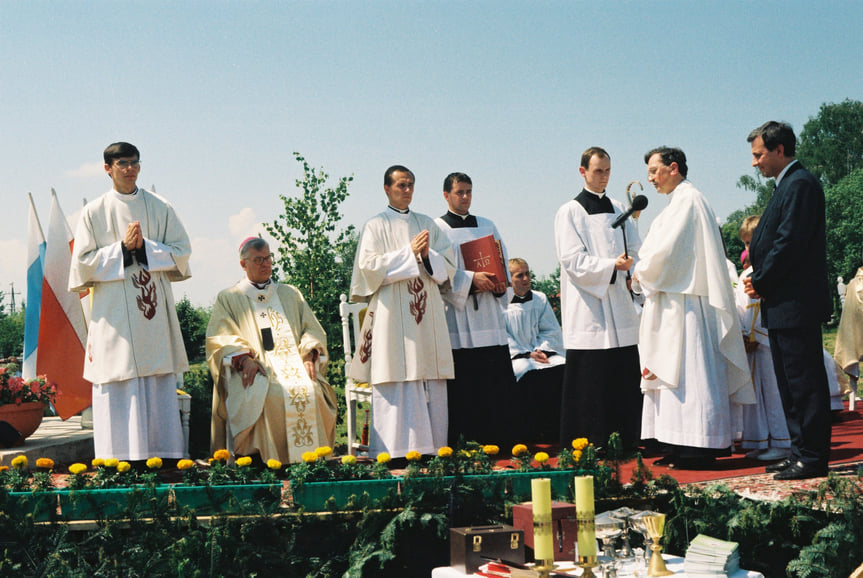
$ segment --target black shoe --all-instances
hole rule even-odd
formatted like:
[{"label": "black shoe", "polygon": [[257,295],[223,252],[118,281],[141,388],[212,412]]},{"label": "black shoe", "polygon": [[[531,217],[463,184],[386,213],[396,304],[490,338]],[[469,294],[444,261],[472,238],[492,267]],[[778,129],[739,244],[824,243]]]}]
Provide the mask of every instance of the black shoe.
[{"label": "black shoe", "polygon": [[798,462],[794,457],[789,457],[777,463],[768,465],[764,468],[766,473],[774,473],[781,472]]},{"label": "black shoe", "polygon": [[668,466],[670,469],[685,470],[703,470],[712,469],[715,464],[715,458],[708,456],[701,456],[697,457],[680,457]]},{"label": "black shoe", "polygon": [[789,467],[774,475],[774,480],[800,480],[827,476],[828,468],[824,466],[812,465],[814,464],[807,465],[797,461]]},{"label": "black shoe", "polygon": [[655,461],[652,465],[657,466],[664,466],[673,467],[676,462],[679,458],[679,457],[673,454],[670,454]]}]

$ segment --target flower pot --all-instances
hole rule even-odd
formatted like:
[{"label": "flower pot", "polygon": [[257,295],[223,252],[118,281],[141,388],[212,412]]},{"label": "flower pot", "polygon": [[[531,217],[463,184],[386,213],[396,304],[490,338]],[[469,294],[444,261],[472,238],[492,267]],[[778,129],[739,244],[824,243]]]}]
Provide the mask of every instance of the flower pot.
[{"label": "flower pot", "polygon": [[0,405],[0,421],[5,421],[17,430],[21,436],[11,447],[23,445],[25,439],[34,433],[38,428],[42,421],[45,408],[44,404],[40,402],[29,402],[20,404],[8,404]]},{"label": "flower pot", "polygon": [[169,486],[160,486],[155,488],[142,487],[76,490],[58,490],[56,493],[59,497],[61,516],[64,520],[89,520],[115,518],[127,518],[133,516],[146,517],[151,515],[160,507],[164,509],[168,507]]},{"label": "flower pot", "polygon": [[279,503],[281,499],[282,484],[258,484],[218,485],[209,485],[195,486],[177,485],[171,486],[176,506],[193,509],[196,514],[235,513],[260,511],[261,508],[267,508]]},{"label": "flower pot", "polygon": [[395,495],[398,491],[399,479],[394,479],[370,480],[360,480],[333,482],[320,482],[304,483],[297,487],[292,486],[293,504],[298,507],[302,506],[307,511],[325,511],[331,508],[327,505],[328,499],[333,498],[335,508],[340,510],[347,509],[361,509],[364,505],[363,495],[368,494],[366,504],[370,505],[376,500],[386,497],[391,492]]},{"label": "flower pot", "polygon": [[6,503],[7,511],[12,518],[22,518],[28,515],[33,515],[33,522],[40,522],[49,521],[57,512],[57,497],[54,491],[40,491],[34,492],[29,491],[25,492],[9,492]]}]

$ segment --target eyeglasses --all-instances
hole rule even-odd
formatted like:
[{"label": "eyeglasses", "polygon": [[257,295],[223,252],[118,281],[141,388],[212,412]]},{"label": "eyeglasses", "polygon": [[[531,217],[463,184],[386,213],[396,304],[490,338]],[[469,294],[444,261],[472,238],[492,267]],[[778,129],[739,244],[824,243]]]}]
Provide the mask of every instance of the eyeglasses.
[{"label": "eyeglasses", "polygon": [[133,161],[125,160],[116,160],[114,165],[122,169],[130,168],[140,168],[141,162],[140,160],[131,160]]},{"label": "eyeglasses", "polygon": [[257,265],[261,265],[265,263],[273,263],[273,256],[274,255],[270,254],[264,257],[259,256],[251,257],[249,260],[253,262],[253,263]]}]

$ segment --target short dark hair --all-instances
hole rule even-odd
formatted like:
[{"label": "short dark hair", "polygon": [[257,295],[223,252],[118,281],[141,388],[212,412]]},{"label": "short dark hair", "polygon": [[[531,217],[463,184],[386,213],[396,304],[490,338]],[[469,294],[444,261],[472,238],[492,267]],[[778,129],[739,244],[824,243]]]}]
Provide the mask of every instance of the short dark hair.
[{"label": "short dark hair", "polygon": [[132,144],[125,142],[117,142],[109,145],[104,151],[103,156],[105,164],[112,166],[114,161],[117,159],[125,157],[135,157],[140,160],[140,154],[138,149]]},{"label": "short dark hair", "polygon": [[581,160],[581,167],[585,168],[585,169],[589,168],[589,163],[591,158],[595,155],[601,158],[608,158],[610,161],[610,156],[604,148],[594,146],[587,149],[582,153]]},{"label": "short dark hair", "polygon": [[669,166],[673,163],[677,163],[679,172],[684,179],[687,179],[688,170],[685,153],[679,148],[673,147],[662,146],[649,150],[644,156],[645,165],[649,163],[649,159],[655,154],[659,154],[662,162],[665,166]]},{"label": "short dark hair", "polygon": [[385,173],[384,184],[386,186],[392,185],[393,181],[392,175],[396,172],[404,172],[409,174],[415,180],[415,176],[413,172],[405,166],[401,165],[393,165],[387,169]]},{"label": "short dark hair", "polygon": [[762,139],[766,149],[773,152],[780,144],[783,145],[784,153],[785,157],[793,158],[796,154],[796,138],[790,124],[783,122],[769,121],[751,131],[747,137],[747,142],[752,143],[759,135]]},{"label": "short dark hair", "polygon": [[443,186],[443,190],[447,192],[451,191],[455,183],[466,183],[472,185],[472,180],[466,173],[458,172],[451,173],[445,178]]}]

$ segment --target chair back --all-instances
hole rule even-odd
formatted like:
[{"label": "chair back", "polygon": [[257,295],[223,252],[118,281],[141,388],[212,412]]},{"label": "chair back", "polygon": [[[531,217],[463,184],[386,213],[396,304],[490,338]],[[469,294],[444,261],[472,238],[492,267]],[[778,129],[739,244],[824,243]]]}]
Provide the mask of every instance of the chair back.
[{"label": "chair back", "polygon": [[345,359],[345,369],[346,381],[348,385],[353,385],[353,380],[348,376],[352,360],[355,355],[358,344],[358,338],[361,334],[361,329],[367,307],[367,303],[348,303],[346,294],[341,294],[339,309],[341,318],[343,338],[343,344]]}]

